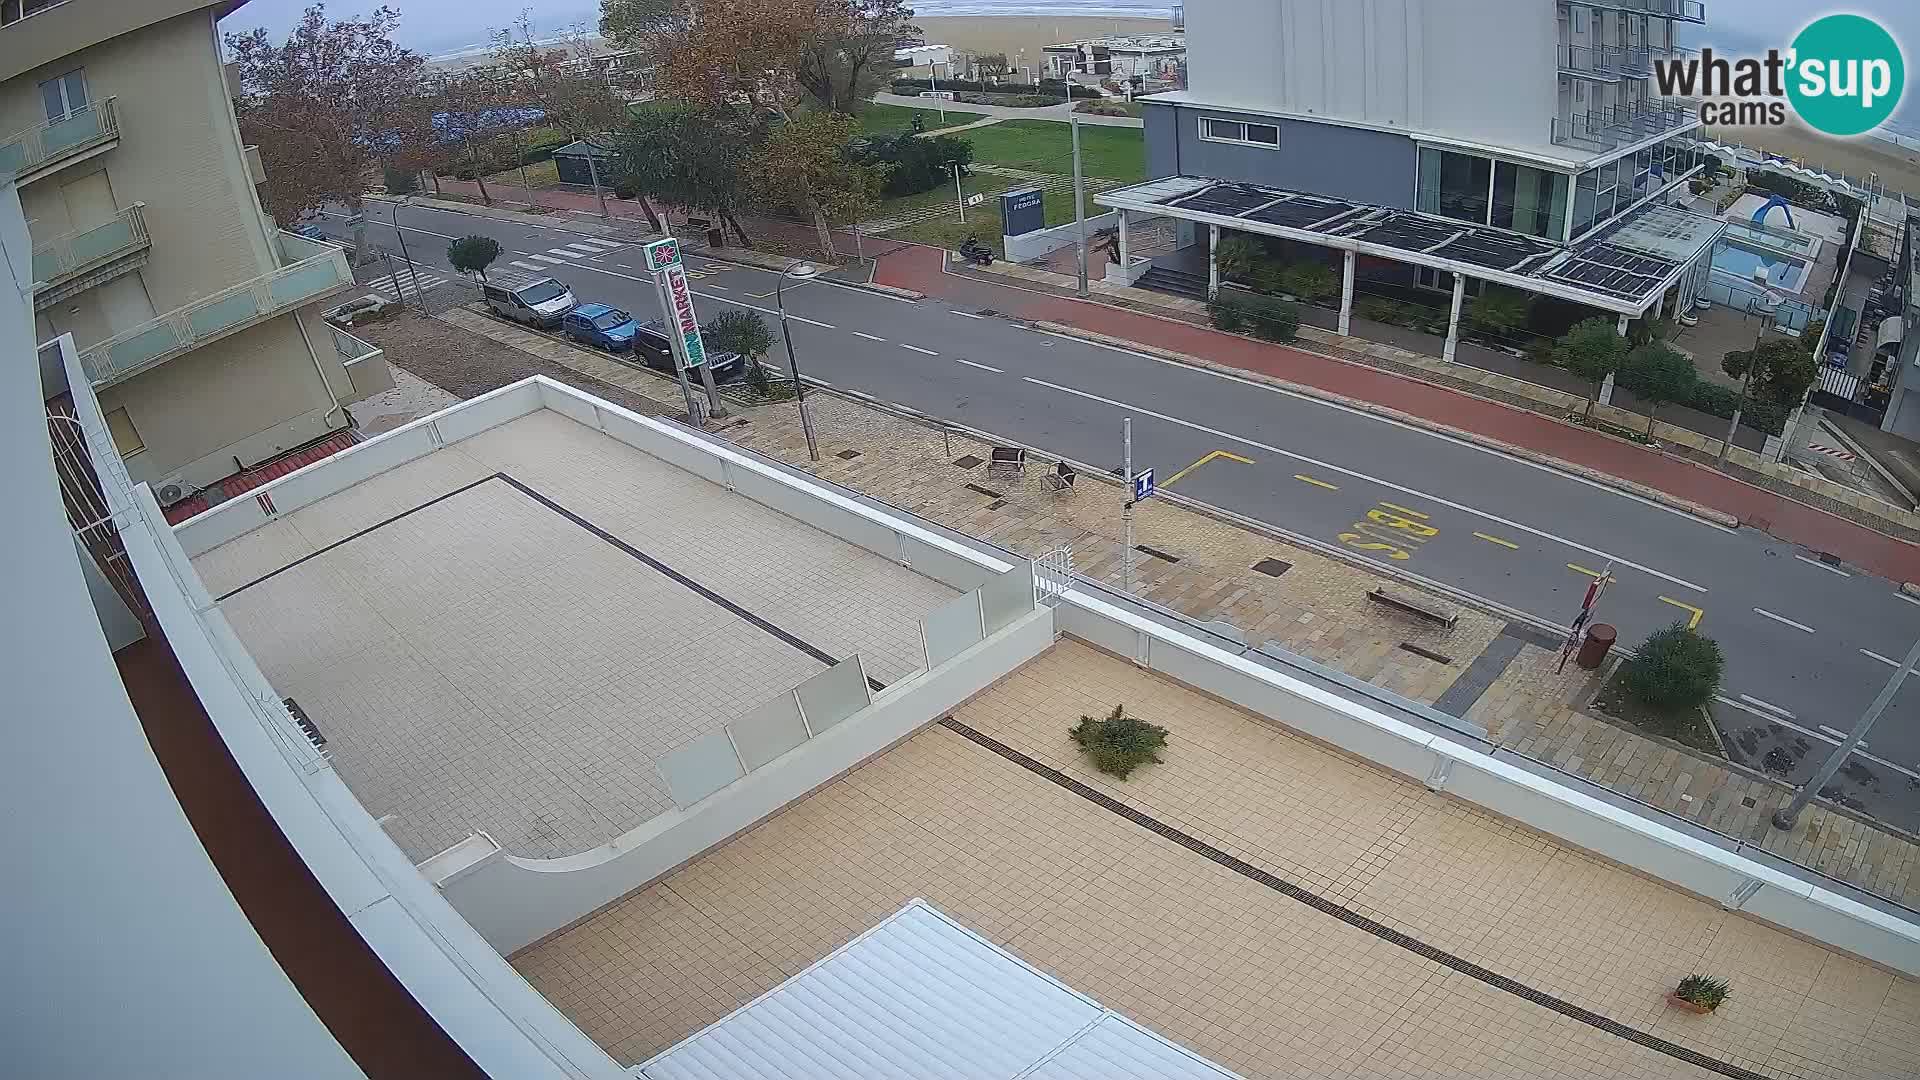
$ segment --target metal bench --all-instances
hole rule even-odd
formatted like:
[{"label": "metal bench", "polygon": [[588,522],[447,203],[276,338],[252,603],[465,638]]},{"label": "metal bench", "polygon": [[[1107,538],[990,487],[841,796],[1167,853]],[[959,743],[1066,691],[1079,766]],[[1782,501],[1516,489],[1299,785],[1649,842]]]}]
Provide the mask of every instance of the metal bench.
[{"label": "metal bench", "polygon": [[1376,588],[1366,593],[1367,600],[1412,616],[1423,621],[1450,629],[1457,624],[1458,614],[1441,607],[1436,603],[1427,600],[1389,592],[1383,588]]},{"label": "metal bench", "polygon": [[1024,448],[1016,447],[996,446],[991,449],[987,472],[991,476],[1002,472],[1015,475],[1024,475],[1024,470],[1027,452]]},{"label": "metal bench", "polygon": [[1053,471],[1045,475],[1044,479],[1050,489],[1057,494],[1069,494],[1073,489],[1077,474],[1073,468],[1064,462],[1059,462]]}]

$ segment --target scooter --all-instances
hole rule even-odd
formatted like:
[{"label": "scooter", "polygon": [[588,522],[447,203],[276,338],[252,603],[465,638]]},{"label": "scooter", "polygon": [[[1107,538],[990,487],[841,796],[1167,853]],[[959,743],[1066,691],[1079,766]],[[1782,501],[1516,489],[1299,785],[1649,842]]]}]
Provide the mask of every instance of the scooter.
[{"label": "scooter", "polygon": [[979,243],[973,236],[968,236],[959,248],[959,254],[968,261],[981,266],[991,266],[995,258],[991,249]]}]

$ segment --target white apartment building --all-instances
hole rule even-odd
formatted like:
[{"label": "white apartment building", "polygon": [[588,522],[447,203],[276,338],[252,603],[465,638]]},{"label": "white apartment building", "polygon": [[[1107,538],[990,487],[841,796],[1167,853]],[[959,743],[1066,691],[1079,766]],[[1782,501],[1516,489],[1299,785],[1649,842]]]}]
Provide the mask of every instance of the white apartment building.
[{"label": "white apartment building", "polygon": [[[1708,227],[1665,205],[1701,164],[1694,111],[1660,99],[1650,86],[1653,60],[1678,52],[1676,26],[1705,20],[1698,0],[1483,0],[1471,4],[1435,0],[1198,0],[1185,10],[1189,89],[1142,98],[1152,190],[1112,192],[1095,200],[1137,218],[1148,213],[1277,236],[1403,264],[1416,283],[1446,287],[1449,271],[1637,316],[1661,301],[1712,245]],[[1644,207],[1670,211],[1636,238],[1627,215]],[[1579,246],[1611,236],[1625,252],[1599,252],[1580,267]],[[1451,243],[1437,218],[1487,227]],[[1201,188],[1202,180],[1243,186],[1239,194]],[[1624,254],[1647,256],[1665,265],[1637,262]]]},{"label": "white apartment building", "polygon": [[392,384],[383,354],[320,320],[320,306],[353,282],[341,248],[280,230],[262,208],[255,187],[265,179],[257,152],[242,145],[223,68],[217,21],[240,3],[10,0],[0,11],[0,175],[16,182],[33,241],[32,273],[35,328],[42,341],[71,332],[131,473],[172,502],[225,477],[351,426],[346,406]]}]

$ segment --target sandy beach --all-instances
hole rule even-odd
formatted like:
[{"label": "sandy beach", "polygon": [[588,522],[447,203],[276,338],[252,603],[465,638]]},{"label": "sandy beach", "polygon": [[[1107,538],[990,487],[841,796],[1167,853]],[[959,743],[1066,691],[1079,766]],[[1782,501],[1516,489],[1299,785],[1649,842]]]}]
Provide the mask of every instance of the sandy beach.
[{"label": "sandy beach", "polygon": [[1712,129],[1710,136],[1723,141],[1732,140],[1830,172],[1839,171],[1849,177],[1864,180],[1868,173],[1877,173],[1887,189],[1920,198],[1920,154],[1886,141],[1869,138],[1838,139],[1820,134],[1794,122],[1785,127]]},{"label": "sandy beach", "polygon": [[977,54],[1004,53],[1015,66],[1037,67],[1043,63],[1042,51],[1046,45],[1096,37],[1171,34],[1171,19],[1073,16],[933,16],[915,18],[914,24],[921,27],[929,43],[950,45],[962,52]]}]

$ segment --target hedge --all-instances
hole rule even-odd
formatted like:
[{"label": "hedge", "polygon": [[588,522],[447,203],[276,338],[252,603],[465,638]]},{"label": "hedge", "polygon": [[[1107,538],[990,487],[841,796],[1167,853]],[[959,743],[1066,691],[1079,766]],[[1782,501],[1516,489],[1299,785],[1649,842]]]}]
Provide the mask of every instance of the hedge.
[{"label": "hedge", "polygon": [[[1724,419],[1731,420],[1738,397],[1738,391],[1703,379],[1696,382],[1690,392],[1673,403],[1690,408]],[[1781,435],[1789,410],[1774,404],[1749,398],[1742,410],[1742,423],[1770,435]]]},{"label": "hedge", "polygon": [[1223,293],[1208,303],[1208,309],[1212,325],[1219,329],[1231,331],[1245,329],[1260,338],[1271,341],[1291,341],[1296,339],[1300,318],[1295,304],[1257,293]]}]

